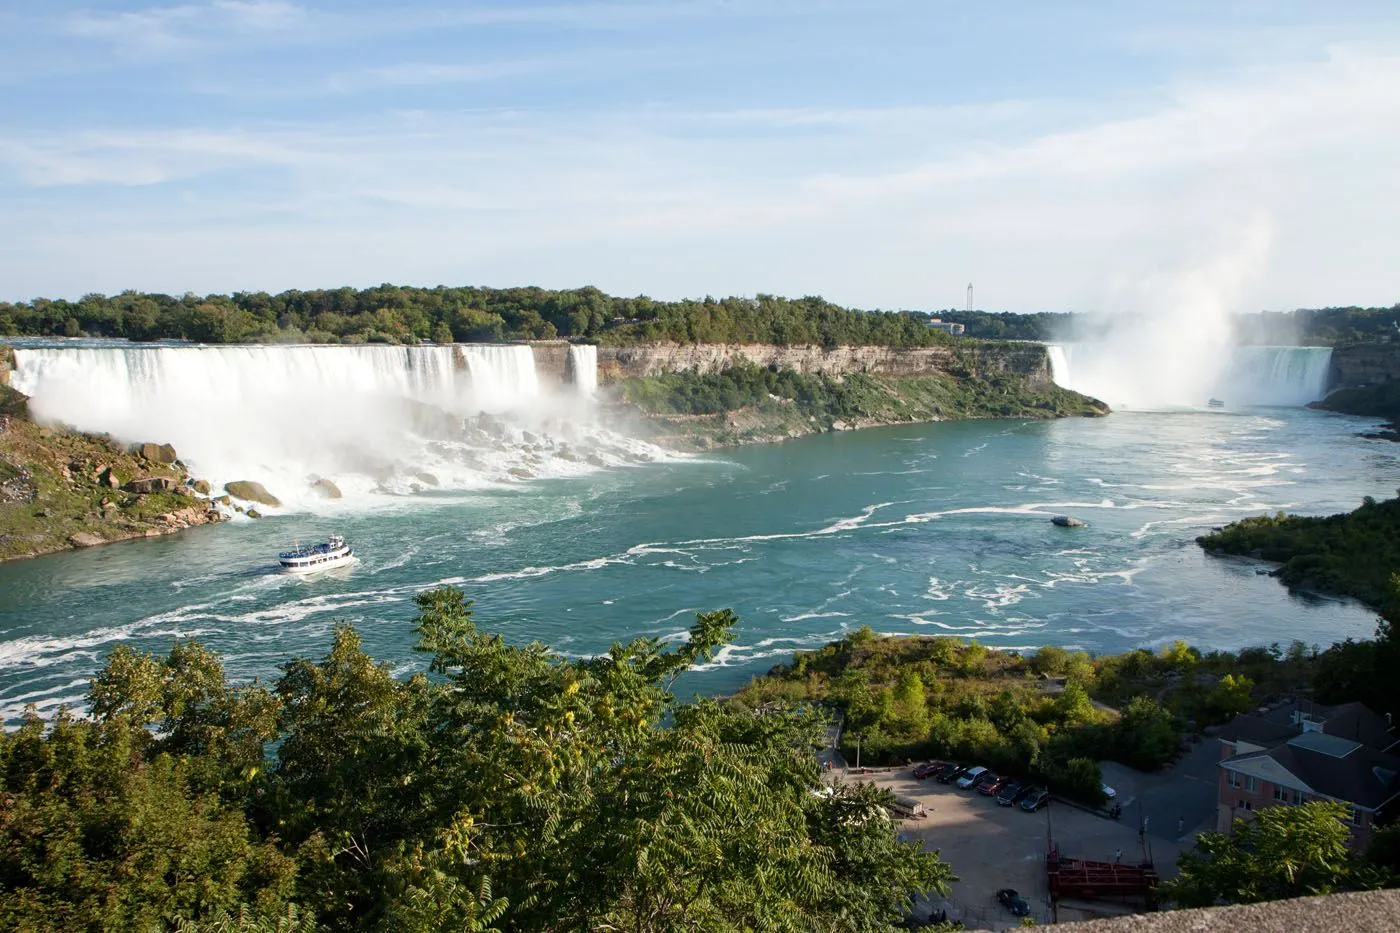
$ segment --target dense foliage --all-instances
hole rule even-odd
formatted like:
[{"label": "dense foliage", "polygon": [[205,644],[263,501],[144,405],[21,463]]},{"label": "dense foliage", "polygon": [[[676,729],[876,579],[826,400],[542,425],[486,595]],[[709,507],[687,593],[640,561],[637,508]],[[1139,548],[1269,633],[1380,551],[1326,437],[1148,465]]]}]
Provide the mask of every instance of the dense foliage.
[{"label": "dense foliage", "polygon": [[956,363],[948,376],[899,377],[850,372],[839,378],[741,362],[714,373],[679,372],[627,379],[623,386],[624,397],[649,413],[702,414],[721,413],[752,407],[793,406],[799,415],[815,418],[826,426],[835,420],[925,420],[929,417],[1022,416],[1039,417],[1106,413],[1107,409],[1087,397],[1056,386],[1040,387],[1018,374],[996,371],[981,374],[971,360],[966,364]]},{"label": "dense foliage", "polygon": [[273,341],[329,343],[346,342],[490,341],[565,337],[617,344],[666,340],[687,343],[926,346],[957,342],[951,337],[928,327],[920,314],[849,310],[815,297],[792,299],[771,296],[673,301],[611,297],[592,287],[559,291],[536,288],[406,287],[387,284],[365,290],[341,289],[176,297],[128,291],[111,297],[92,293],[77,301],[39,299],[17,304],[0,303],[0,335],[125,337],[133,340],[180,339],[214,343]]},{"label": "dense foliage", "polygon": [[1180,641],[1153,652],[1142,649],[1097,657],[1048,645],[1027,657],[945,637],[881,637],[866,627],[817,651],[796,653],[794,660],[749,683],[738,697],[754,707],[775,700],[799,703],[827,702],[846,714],[845,752],[853,756],[859,739],[863,762],[886,763],[933,757],[979,762],[1001,772],[1042,780],[1069,797],[1098,802],[1097,760],[1116,760],[1142,770],[1159,769],[1178,756],[1184,732],[1223,722],[1269,699],[1308,690],[1315,682],[1325,689],[1327,703],[1367,698],[1337,680],[1360,646],[1390,651],[1388,641],[1343,644],[1324,651],[1299,644],[1204,654]]},{"label": "dense foliage", "polygon": [[712,701],[678,704],[668,689],[678,674],[722,646],[735,619],[728,611],[699,616],[688,643],[670,652],[643,638],[589,660],[562,660],[537,644],[517,648],[477,629],[460,591],[446,588],[419,595],[419,650],[431,657],[430,672],[399,681],[361,650],[357,633],[341,626],[325,659],[291,661],[273,687],[228,685],[216,655],[193,643],[178,644],[164,661],[118,647],[91,688],[91,721],[61,715],[48,727],[32,716],[17,732],[0,735],[0,928],[117,929],[669,930],[673,929],[882,930],[899,922],[911,891],[942,888],[951,876],[935,856],[896,839],[879,790],[862,786],[824,790],[812,752],[825,724],[813,714],[782,709],[763,716]]},{"label": "dense foliage", "polygon": [[1353,512],[1323,517],[1308,517],[1285,515],[1248,517],[1197,539],[1197,543],[1211,553],[1251,556],[1281,564],[1276,577],[1289,586],[1355,597],[1387,614],[1400,612],[1400,592],[1394,578],[1400,571],[1400,498],[1378,502],[1369,497]]},{"label": "dense foliage", "polygon": [[1247,903],[1383,887],[1388,874],[1348,848],[1347,805],[1326,801],[1316,801],[1294,807],[1277,806],[1261,809],[1251,820],[1237,819],[1230,834],[1205,833],[1198,837],[1196,848],[1178,858],[1179,876],[1161,884],[1157,895],[1181,907],[1209,907],[1224,903]]},{"label": "dense foliage", "polygon": [[[356,342],[483,341],[569,337],[619,344],[661,340],[689,343],[738,343],[921,346],[958,342],[926,324],[931,319],[964,324],[967,338],[1025,340],[1088,339],[1123,315],[1036,312],[1024,314],[957,310],[929,312],[868,312],[843,308],[814,296],[792,299],[767,295],[670,301],[610,296],[592,287],[558,290],[524,287],[497,289],[471,286],[426,288],[385,284],[365,289],[343,288],[179,296],[128,291],[112,296],[91,293],[78,300],[36,298],[26,302],[0,302],[0,335],[123,337],[136,340],[181,339],[215,343],[258,341]],[[1400,304],[1390,308],[1334,308],[1238,315],[1231,321],[1238,340],[1246,343],[1332,345],[1400,339]]]}]

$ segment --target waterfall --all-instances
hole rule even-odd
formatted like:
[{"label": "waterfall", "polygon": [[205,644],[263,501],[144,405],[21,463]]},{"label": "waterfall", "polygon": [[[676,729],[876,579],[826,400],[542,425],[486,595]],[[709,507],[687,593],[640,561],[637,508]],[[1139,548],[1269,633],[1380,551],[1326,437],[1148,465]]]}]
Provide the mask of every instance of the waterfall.
[{"label": "waterfall", "polygon": [[[170,442],[196,475],[217,484],[239,479],[258,480],[294,508],[315,501],[309,487],[318,476],[332,479],[346,495],[423,491],[437,487],[464,488],[549,475],[565,475],[642,458],[634,443],[597,427],[591,402],[574,394],[543,391],[529,345],[408,346],[122,346],[113,347],[16,349],[12,386],[30,397],[35,417],[132,442]],[[597,381],[591,346],[569,355],[581,387]]]},{"label": "waterfall", "polygon": [[570,345],[567,361],[567,375],[579,394],[589,396],[595,394],[597,387],[597,361],[596,346],[589,344]]},{"label": "waterfall", "polygon": [[1210,398],[1222,399],[1227,407],[1254,406],[1301,406],[1325,396],[1330,370],[1330,347],[1198,347],[1188,352],[1174,352],[1151,341],[1088,342],[1046,345],[1054,383],[1101,399],[1116,408],[1160,408],[1203,407]]},{"label": "waterfall", "polygon": [[1230,368],[1222,375],[1220,397],[1230,403],[1257,405],[1301,406],[1320,399],[1327,393],[1332,348],[1310,347],[1251,346],[1239,348],[1232,356]]}]

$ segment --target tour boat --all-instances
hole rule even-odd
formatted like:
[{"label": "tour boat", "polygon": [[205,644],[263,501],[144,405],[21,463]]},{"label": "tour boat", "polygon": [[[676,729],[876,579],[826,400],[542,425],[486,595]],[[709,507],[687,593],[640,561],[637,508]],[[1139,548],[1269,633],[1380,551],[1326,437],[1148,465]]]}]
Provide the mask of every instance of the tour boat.
[{"label": "tour boat", "polygon": [[1209,398],[1207,405],[1211,408],[1223,408],[1225,403],[1221,400],[1216,398]]},{"label": "tour boat", "polygon": [[326,542],[312,545],[300,546],[291,551],[279,553],[279,562],[283,570],[289,572],[311,572],[351,563],[355,560],[353,550],[340,535],[332,534]]}]

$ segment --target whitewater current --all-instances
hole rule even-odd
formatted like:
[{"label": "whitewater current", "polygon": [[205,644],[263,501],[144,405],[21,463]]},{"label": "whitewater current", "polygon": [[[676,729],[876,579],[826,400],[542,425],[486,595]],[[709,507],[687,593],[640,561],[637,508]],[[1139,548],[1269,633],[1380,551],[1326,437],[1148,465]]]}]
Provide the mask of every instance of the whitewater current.
[{"label": "whitewater current", "polygon": [[[728,691],[802,648],[813,648],[865,624],[881,632],[971,637],[998,649],[1028,650],[1050,642],[1101,653],[1183,639],[1209,649],[1300,640],[1320,645],[1373,632],[1374,614],[1347,600],[1294,597],[1249,561],[1206,557],[1193,542],[1196,535],[1239,517],[1282,509],[1323,514],[1354,508],[1364,495],[1389,496],[1400,483],[1395,445],[1358,436],[1367,421],[1300,408],[1117,413],[1098,419],[945,423],[837,433],[689,458],[620,458],[590,470],[375,498],[373,507],[299,511],[0,566],[0,712],[11,723],[29,703],[42,712],[82,701],[87,682],[116,644],[163,654],[177,638],[197,638],[217,650],[234,678],[273,678],[290,657],[323,655],[338,619],[360,627],[367,650],[402,674],[425,666],[413,649],[413,595],[440,583],[460,586],[476,601],[477,623],[514,641],[540,640],[565,656],[590,656],[635,635],[679,643],[697,612],[731,606],[741,618],[731,645],[681,682],[682,691]],[[275,573],[276,550],[334,532],[346,535],[362,558],[354,567],[298,580]],[[427,367],[413,371],[419,400],[441,384]],[[1064,512],[1085,520],[1084,528],[1058,528],[1048,519]]]}]

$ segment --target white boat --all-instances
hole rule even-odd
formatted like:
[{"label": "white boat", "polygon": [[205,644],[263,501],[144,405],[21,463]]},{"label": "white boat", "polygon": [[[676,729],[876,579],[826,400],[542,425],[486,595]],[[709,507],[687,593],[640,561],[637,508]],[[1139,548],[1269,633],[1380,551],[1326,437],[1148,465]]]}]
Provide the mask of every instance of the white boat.
[{"label": "white boat", "polygon": [[355,560],[353,549],[344,540],[340,535],[330,535],[326,542],[298,547],[291,551],[279,553],[278,557],[281,568],[287,572],[310,572],[348,564]]}]

